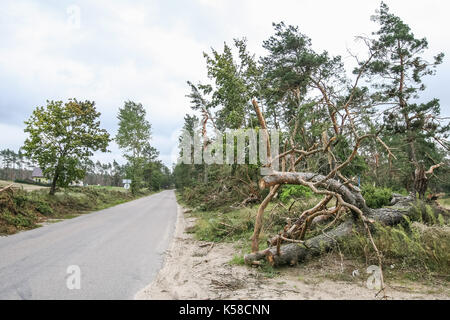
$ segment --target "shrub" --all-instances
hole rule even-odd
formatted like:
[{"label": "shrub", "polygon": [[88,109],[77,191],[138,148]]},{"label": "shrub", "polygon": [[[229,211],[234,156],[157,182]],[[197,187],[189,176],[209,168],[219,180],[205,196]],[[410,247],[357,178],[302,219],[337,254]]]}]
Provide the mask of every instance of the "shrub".
[{"label": "shrub", "polygon": [[28,198],[26,194],[27,193],[22,192],[18,192],[13,199],[14,202],[16,206],[21,208],[22,207],[26,204],[29,199]]},{"label": "shrub", "polygon": [[429,225],[433,225],[441,222],[445,223],[444,219],[441,215],[440,221],[438,220],[440,215],[436,215],[432,207],[429,205],[419,200],[417,200],[410,208],[408,216],[410,217],[411,221],[415,221]]},{"label": "shrub", "polygon": [[48,203],[42,202],[40,202],[36,208],[37,211],[44,215],[49,215],[53,214],[53,210]]},{"label": "shrub", "polygon": [[300,185],[286,185],[284,186],[283,186],[279,196],[281,201],[285,203],[292,198],[309,198],[314,195],[310,188]]},{"label": "shrub", "polygon": [[6,210],[0,214],[0,220],[1,220],[5,221],[7,225],[8,224],[18,228],[29,228],[33,227],[37,219],[35,215],[29,213],[21,214],[12,214],[10,211]]},{"label": "shrub", "polygon": [[367,206],[374,209],[378,208],[382,208],[384,206],[389,205],[391,200],[392,200],[392,190],[388,188],[380,188],[369,185],[365,185],[362,189],[362,194],[366,202]]}]

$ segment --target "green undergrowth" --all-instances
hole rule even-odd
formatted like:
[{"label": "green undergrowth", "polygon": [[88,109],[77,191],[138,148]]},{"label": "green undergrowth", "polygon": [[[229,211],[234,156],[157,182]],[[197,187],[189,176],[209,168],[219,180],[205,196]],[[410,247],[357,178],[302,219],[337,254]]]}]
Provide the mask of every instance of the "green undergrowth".
[{"label": "green undergrowth", "polygon": [[362,188],[362,194],[366,202],[367,206],[374,209],[381,208],[390,204],[392,197],[393,191],[389,188],[384,188],[376,187],[369,185],[364,185]]},{"label": "green undergrowth", "polygon": [[[195,235],[196,239],[204,241],[223,242],[235,242],[239,240],[248,244],[254,228],[254,222],[258,209],[258,205],[248,206],[250,207],[236,208],[224,208],[217,210],[206,211],[199,209],[193,209],[191,214],[197,218],[196,223],[192,231]],[[277,203],[270,203],[265,210],[264,227],[260,236],[260,246],[265,249],[267,238],[274,235],[285,226],[288,218],[295,219],[302,212],[318,201],[318,197],[312,196],[302,200],[289,201],[285,205],[281,202]],[[181,205],[185,204],[179,194],[178,198]]]},{"label": "green undergrowth", "polygon": [[450,210],[450,197],[446,197],[446,198],[439,199],[438,201],[441,206],[449,210]]},{"label": "green undergrowth", "polygon": [[250,237],[253,231],[254,223],[257,208],[243,208],[225,213],[221,211],[205,211],[197,210],[193,211],[193,215],[197,218],[193,231],[196,239],[204,241],[223,242],[233,242],[241,239],[245,239]]},{"label": "green undergrowth", "polygon": [[[383,264],[388,271],[390,266],[395,266],[396,276],[402,276],[412,280],[425,279],[439,279],[450,282],[450,226],[447,216],[434,211],[431,206],[418,202],[411,208],[409,216],[405,217],[403,222],[395,226],[385,226],[375,223],[373,233],[374,241],[383,258]],[[351,257],[363,262],[367,265],[378,264],[376,254],[367,236],[364,231],[354,230],[353,234],[340,242],[340,249],[345,257]]]},{"label": "green undergrowth", "polygon": [[0,235],[6,235],[15,233],[22,230],[32,229],[38,227],[40,223],[48,219],[66,219],[75,217],[82,214],[103,209],[117,205],[149,194],[148,192],[143,192],[134,197],[130,192],[125,192],[112,188],[90,186],[92,187],[75,187],[67,188],[57,193],[53,196],[48,195],[48,190],[39,190],[28,192],[21,190],[14,191],[14,193],[4,192],[0,194]]},{"label": "green undergrowth", "polygon": [[[375,224],[373,234],[376,245],[383,255],[383,263],[388,271],[388,275],[394,277],[404,277],[412,279],[422,279],[437,278],[450,281],[450,227],[448,221],[448,215],[444,213],[436,213],[431,206],[418,201],[410,210],[408,217],[399,225],[392,227]],[[251,237],[258,205],[236,209],[206,211],[194,209],[189,213],[197,218],[196,223],[190,232],[194,233],[196,239],[204,241],[235,243],[236,253],[229,262],[233,265],[244,265],[243,255],[250,252]],[[285,201],[276,201],[269,204],[265,211],[264,225],[260,238],[260,249],[267,248],[267,239],[280,231],[286,224],[288,218],[293,220],[304,210],[308,209],[320,200],[314,196],[308,195],[300,199]],[[353,259],[359,263],[367,265],[377,264],[377,257],[368,238],[366,233],[363,229],[355,228],[353,234],[341,241],[337,250],[347,259]],[[275,276],[278,272],[271,267],[263,265],[259,269],[268,277]],[[308,234],[307,238],[320,234],[326,224],[318,226]],[[180,204],[184,204],[182,197],[178,194]],[[396,269],[392,270],[388,267],[396,265]],[[297,190],[302,193],[308,190]],[[295,192],[295,189],[287,192]]]}]

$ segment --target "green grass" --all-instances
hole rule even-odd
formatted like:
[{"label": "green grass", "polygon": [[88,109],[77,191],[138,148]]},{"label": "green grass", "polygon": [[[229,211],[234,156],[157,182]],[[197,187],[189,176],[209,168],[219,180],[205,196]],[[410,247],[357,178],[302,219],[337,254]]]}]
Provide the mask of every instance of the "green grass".
[{"label": "green grass", "polygon": [[[193,209],[191,214],[197,218],[196,224],[192,231],[195,235],[196,239],[204,241],[223,242],[235,242],[242,239],[241,245],[250,247],[250,243],[249,239],[253,233],[255,217],[259,206],[257,205],[232,210],[230,208],[212,211],[206,211],[199,209]],[[263,249],[267,247],[267,238],[278,233],[286,224],[286,218],[290,217],[294,219],[304,210],[311,207],[317,203],[318,197],[310,197],[307,199],[288,203],[284,205],[279,205],[273,202],[268,205],[265,211],[264,220],[264,227],[260,235],[260,247]],[[178,194],[177,199],[182,206],[184,203],[182,197]],[[287,210],[293,204],[290,212]]]},{"label": "green grass", "polygon": [[265,277],[268,278],[274,278],[280,275],[281,274],[280,270],[275,268],[269,264],[265,261],[261,264],[260,269],[260,270]]},{"label": "green grass", "polygon": [[[192,209],[190,215],[196,217],[196,225],[186,232],[193,233],[197,240],[213,242],[223,242],[234,243],[237,252],[228,263],[231,265],[245,265],[244,260],[244,254],[251,252],[251,242],[250,238],[253,234],[255,217],[258,209],[258,205],[233,210],[229,209],[225,210],[205,211],[201,209]],[[294,217],[308,206],[315,204],[318,201],[316,197],[310,197],[302,201],[288,202],[282,207],[273,202],[269,204],[265,211],[264,227],[260,235],[259,246],[261,250],[267,248],[267,240],[284,227],[288,216]],[[264,262],[257,268],[265,278],[274,278],[280,274],[280,270],[271,266]],[[177,199],[181,205],[185,204],[181,195],[177,193]],[[291,213],[288,210],[292,203]]]},{"label": "green grass", "polygon": [[193,211],[193,215],[197,218],[196,224],[193,230],[196,239],[204,241],[223,242],[221,241],[229,242],[233,242],[241,239],[250,237],[253,230],[255,211],[250,208],[246,208],[237,210],[226,213],[218,211]]},{"label": "green grass", "polygon": [[237,254],[235,254],[229,263],[231,265],[245,265],[244,259],[243,255]]},{"label": "green grass", "polygon": [[34,184],[19,183],[17,182],[4,180],[0,180],[0,188],[13,184],[14,187],[17,187],[26,191],[41,190],[47,190],[50,189],[46,186],[42,186]]},{"label": "green grass", "polygon": [[446,198],[439,199],[438,201],[441,206],[449,210],[450,210],[450,197],[446,197]]},{"label": "green grass", "polygon": [[[450,228],[448,217],[441,214],[435,214],[431,206],[418,202],[410,210],[409,214],[411,221],[406,219],[403,223],[394,227],[388,227],[376,225],[373,235],[377,246],[383,256],[383,263],[387,266],[385,271],[387,279],[442,279],[450,282]],[[197,218],[195,225],[190,231],[197,240],[234,243],[237,252],[229,261],[229,265],[244,265],[243,255],[250,252],[254,223],[258,205],[247,208],[209,211],[205,211],[201,209],[193,209],[190,214]],[[260,238],[260,250],[267,248],[267,239],[275,234],[285,226],[287,218],[295,219],[304,210],[310,208],[320,200],[315,197],[297,200],[294,204],[291,200],[284,204],[270,203],[265,211],[263,228]],[[344,256],[358,264],[366,265],[377,264],[377,257],[375,253],[365,231],[356,230],[353,234],[342,241],[339,248]],[[258,269],[262,272],[265,277],[276,277],[280,270],[274,269],[264,262]],[[333,280],[350,281],[348,275],[339,275]],[[308,234],[307,238],[314,236],[320,231],[320,227]],[[180,205],[184,204],[182,197],[177,194]],[[395,269],[389,269],[390,265],[396,265]],[[447,200],[443,199],[445,204]]]},{"label": "green grass", "polygon": [[[376,225],[373,235],[375,243],[378,249],[383,255],[383,264],[387,267],[391,265],[396,265],[395,272],[391,272],[394,277],[400,276],[409,278],[409,280],[428,279],[435,277],[439,277],[446,281],[450,281],[450,226],[426,225],[422,223],[405,221],[404,224],[391,227]],[[352,257],[363,262],[367,265],[373,264],[377,264],[377,258],[367,237],[364,232],[355,231],[353,235],[340,242],[340,247],[343,254],[347,257]]]},{"label": "green grass", "polygon": [[126,193],[130,191],[122,187],[112,186],[89,186],[92,188],[102,189],[107,190],[114,191],[118,191]]}]

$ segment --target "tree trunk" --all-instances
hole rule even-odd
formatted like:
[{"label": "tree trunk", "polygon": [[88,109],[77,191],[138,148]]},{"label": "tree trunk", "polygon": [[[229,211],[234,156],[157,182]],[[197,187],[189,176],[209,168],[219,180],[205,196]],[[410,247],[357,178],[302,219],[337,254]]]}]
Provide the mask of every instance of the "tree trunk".
[{"label": "tree trunk", "polygon": [[207,184],[208,182],[208,174],[209,176],[208,164],[204,163],[203,181],[204,184]]},{"label": "tree trunk", "polygon": [[[273,174],[262,178],[260,182],[260,188],[265,188],[279,184],[294,184],[298,185],[301,184],[301,180],[315,183],[324,180],[325,176],[318,174],[306,172],[274,172]],[[328,179],[318,185],[318,187],[332,191],[341,195],[344,201],[357,207],[365,214],[369,214],[370,210],[367,206],[358,188],[354,187],[351,189],[341,182],[334,179]]]},{"label": "tree trunk", "polygon": [[325,234],[322,234],[305,241],[304,244],[295,243],[291,243],[281,246],[278,255],[277,251],[277,247],[270,248],[256,253],[245,255],[244,259],[245,263],[250,265],[256,263],[254,262],[266,258],[269,263],[274,266],[289,265],[294,265],[307,259],[313,256],[318,255],[322,252],[330,249],[335,244],[337,240],[341,239],[346,236],[351,234],[353,225],[353,221],[349,220],[341,224],[331,231]]},{"label": "tree trunk", "polygon": [[[294,265],[311,257],[318,255],[331,249],[337,242],[347,236],[351,235],[353,227],[355,223],[353,219],[349,219],[330,231],[307,240],[302,243],[290,243],[282,245],[278,248],[275,246],[262,251],[245,255],[244,260],[247,265],[258,264],[258,260],[266,259],[272,266],[290,265]],[[373,209],[367,208],[366,214],[367,218],[372,219],[386,225],[395,225],[401,222],[404,216],[408,214],[411,203],[415,199],[411,196],[406,197],[397,197],[393,199],[394,206],[390,208]]]},{"label": "tree trunk", "polygon": [[59,177],[59,173],[60,172],[56,171],[54,176],[52,182],[49,194],[53,196],[54,195],[56,191],[56,187],[57,181]]},{"label": "tree trunk", "polygon": [[259,250],[259,235],[261,231],[263,222],[262,222],[264,211],[267,206],[270,202],[278,190],[279,189],[279,185],[277,185],[272,188],[271,189],[269,193],[263,201],[259,207],[255,221],[254,232],[251,238],[252,242],[252,252],[255,252]]}]

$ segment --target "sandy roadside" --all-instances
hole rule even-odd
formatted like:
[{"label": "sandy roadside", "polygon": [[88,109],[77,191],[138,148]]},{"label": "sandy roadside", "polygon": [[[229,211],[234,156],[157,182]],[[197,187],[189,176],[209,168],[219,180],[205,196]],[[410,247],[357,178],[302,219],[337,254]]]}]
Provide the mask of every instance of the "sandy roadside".
[{"label": "sandy roadside", "polygon": [[[229,261],[237,251],[231,243],[218,243],[214,244],[195,240],[192,235],[185,232],[186,228],[193,226],[196,218],[189,217],[179,206],[176,228],[173,241],[166,255],[164,266],[153,282],[136,294],[135,299],[143,300],[150,299],[262,299],[306,300],[337,299],[375,299],[376,290],[369,290],[365,284],[367,275],[362,275],[360,280],[351,282],[330,280],[320,276],[314,264],[309,266],[283,269],[282,274],[273,278],[267,278],[258,270],[244,266],[230,265]],[[413,285],[414,287],[402,285],[396,286],[392,285],[388,287],[388,296],[392,299],[450,299],[449,289],[444,286],[439,288]],[[338,261],[326,261],[325,264],[330,264],[342,269]],[[351,274],[351,266],[346,266],[345,272]]]}]

